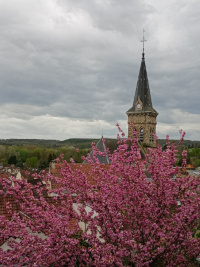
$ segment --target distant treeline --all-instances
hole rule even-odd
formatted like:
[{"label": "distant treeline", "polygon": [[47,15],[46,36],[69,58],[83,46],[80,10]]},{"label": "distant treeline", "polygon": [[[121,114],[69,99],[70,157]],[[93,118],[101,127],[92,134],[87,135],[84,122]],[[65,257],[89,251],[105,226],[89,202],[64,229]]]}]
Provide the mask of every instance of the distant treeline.
[{"label": "distant treeline", "polygon": [[[99,139],[76,138],[70,138],[72,139],[67,139],[62,141],[56,140],[36,139],[0,139],[0,145],[4,145],[9,146],[11,145],[18,146],[33,145],[48,148],[53,148],[65,146],[73,146],[76,148],[91,148],[91,143],[93,142],[97,143]],[[183,145],[187,148],[191,148],[200,147],[200,141],[183,140]],[[160,139],[158,140],[160,145],[163,146],[167,143],[165,139]],[[178,144],[179,140],[170,140]]]},{"label": "distant treeline", "polygon": [[11,145],[18,146],[33,145],[42,147],[49,148],[61,147],[65,145],[69,146],[73,146],[76,148],[89,148],[91,147],[91,143],[93,142],[97,143],[98,139],[87,139],[79,138],[75,138],[73,139],[68,139],[63,141],[55,140],[36,139],[0,139],[0,145],[4,145],[11,146]]},{"label": "distant treeline", "polygon": [[[34,168],[39,170],[44,169],[48,167],[50,162],[56,158],[60,156],[60,154],[64,154],[65,159],[69,162],[72,157],[76,163],[82,163],[82,156],[86,156],[91,150],[91,143],[93,142],[97,143],[99,141],[96,139],[91,139],[75,138],[62,141],[54,140],[30,139],[0,139],[0,161],[3,165],[8,164],[13,164],[16,166],[23,168]],[[188,155],[187,162],[192,164],[196,167],[200,165],[200,141],[196,141],[184,140],[182,144],[179,148],[178,164],[181,165],[181,154],[183,149],[188,149]],[[166,149],[166,140],[160,138],[159,142],[163,149]],[[170,140],[174,142],[178,145],[178,140]]]},{"label": "distant treeline", "polygon": [[[200,146],[200,141],[199,141],[183,140],[182,145],[186,147],[184,148],[199,148]],[[166,140],[164,139],[160,139],[158,140],[159,144],[163,147],[166,143]],[[176,145],[178,145],[179,141],[180,140],[170,140],[171,142],[175,142]]]},{"label": "distant treeline", "polygon": [[93,142],[97,143],[97,139],[81,139],[70,139],[62,141],[56,140],[30,139],[0,139],[0,162],[4,165],[9,164],[13,164],[18,167],[25,168],[44,169],[48,167],[50,162],[58,157],[62,154],[64,154],[64,157],[69,163],[71,158],[77,163],[82,163],[82,156],[86,156],[91,150],[91,143]]}]

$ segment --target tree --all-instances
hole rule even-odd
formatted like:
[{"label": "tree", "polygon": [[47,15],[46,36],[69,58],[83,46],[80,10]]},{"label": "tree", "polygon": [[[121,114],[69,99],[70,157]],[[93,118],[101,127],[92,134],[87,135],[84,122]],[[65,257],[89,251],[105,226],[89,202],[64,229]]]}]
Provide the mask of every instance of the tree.
[{"label": "tree", "polygon": [[15,148],[16,147],[11,146],[7,146],[6,148],[5,155],[8,163],[9,158],[14,155],[17,157],[18,157],[18,153]]},{"label": "tree", "polygon": [[24,164],[26,160],[29,156],[29,151],[26,149],[21,148],[17,148],[17,152],[19,153],[20,162],[21,160]]},{"label": "tree", "polygon": [[50,163],[53,159],[53,157],[51,153],[50,152],[48,159],[48,163]]},{"label": "tree", "polygon": [[3,160],[4,162],[5,158],[6,147],[2,145],[0,145],[0,160]]},{"label": "tree", "polygon": [[38,164],[38,160],[37,157],[30,157],[32,158],[27,158],[26,161],[26,166],[32,168],[37,168]]},{"label": "tree", "polygon": [[[95,155],[100,154],[105,155],[97,150],[94,144],[92,144],[94,162],[88,158],[89,164],[78,165],[74,163],[69,164],[61,156],[61,161],[57,163],[60,168],[60,175],[52,176],[43,172],[40,176],[35,175],[34,183],[30,183],[25,180],[13,180],[13,184],[8,180],[2,178],[2,189],[0,193],[2,198],[15,199],[15,212],[13,212],[13,204],[11,200],[7,205],[8,216],[0,219],[0,240],[7,242],[11,249],[6,251],[0,251],[0,261],[2,265],[11,266],[18,265],[25,266],[195,266],[197,258],[200,254],[200,239],[197,232],[200,228],[200,197],[199,178],[181,175],[178,168],[174,168],[177,152],[175,144],[170,144],[167,140],[167,148],[165,152],[159,146],[155,149],[150,149],[144,161],[142,161],[136,138],[124,140],[119,138],[118,148],[110,157],[111,165],[100,165]],[[186,151],[183,151],[183,163],[185,165]],[[53,184],[58,186],[52,187]]]},{"label": "tree", "polygon": [[14,155],[10,156],[10,158],[8,160],[8,164],[14,164],[14,166],[17,162],[16,156]]}]

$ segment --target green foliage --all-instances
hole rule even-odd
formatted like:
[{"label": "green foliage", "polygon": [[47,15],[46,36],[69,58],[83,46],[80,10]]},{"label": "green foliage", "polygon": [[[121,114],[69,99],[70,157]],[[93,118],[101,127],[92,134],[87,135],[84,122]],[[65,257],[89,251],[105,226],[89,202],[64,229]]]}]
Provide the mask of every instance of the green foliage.
[{"label": "green foliage", "polygon": [[196,234],[196,238],[200,238],[200,231],[198,230]]},{"label": "green foliage", "polygon": [[48,159],[48,163],[50,163],[53,159],[53,157],[51,153],[50,152]]},{"label": "green foliage", "polygon": [[98,139],[90,139],[74,138],[75,139],[71,138],[73,139],[69,139],[62,141],[60,141],[58,145],[72,146],[76,148],[82,149],[86,149],[91,148],[91,143],[94,142],[95,144],[100,140]]},{"label": "green foliage", "polygon": [[[8,161],[17,166],[23,167],[23,163],[26,163],[28,158],[36,157],[38,161],[37,166],[40,170],[48,167],[50,162],[60,156],[60,154],[64,154],[64,158],[69,162],[72,157],[76,163],[82,163],[82,156],[86,156],[91,150],[91,141],[97,143],[98,139],[70,139],[62,141],[50,140],[23,139],[18,139],[0,140],[0,162],[4,164],[8,164]],[[177,161],[177,165],[181,166],[182,164],[181,156],[182,152],[185,147],[191,147],[187,149],[188,154],[187,159],[187,164],[191,164],[195,167],[200,166],[200,148],[199,146],[200,142],[196,141],[195,142],[186,140],[184,140],[183,145],[179,147],[179,151]],[[159,143],[163,146],[163,150],[166,150],[166,140],[159,140]],[[2,142],[6,143],[6,145],[1,145]],[[16,156],[16,161],[14,160]],[[79,148],[79,151],[76,150]],[[176,143],[178,142],[174,141]],[[145,146],[145,144],[142,145]]]},{"label": "green foliage", "polygon": [[[94,141],[96,142],[98,140],[88,139],[71,139],[63,141],[58,141],[55,149],[55,142],[53,142],[54,147],[48,148],[48,146],[44,147],[45,144],[47,144],[47,140],[43,140],[27,139],[28,140],[22,139],[23,140],[17,139],[10,139],[6,142],[10,145],[0,145],[0,161],[7,165],[9,160],[9,164],[14,164],[19,167],[23,168],[24,163],[26,163],[26,166],[35,168],[36,167],[40,169],[44,169],[48,167],[50,162],[60,156],[60,154],[64,154],[65,159],[69,162],[72,157],[76,163],[82,163],[82,156],[86,156],[91,150],[91,142]],[[29,158],[37,158],[37,162],[33,163]],[[79,151],[75,148],[80,148]]]},{"label": "green foliage", "polygon": [[10,158],[8,160],[8,164],[14,164],[14,166],[17,162],[16,156],[14,155],[10,156]]},{"label": "green foliage", "polygon": [[22,161],[24,164],[29,155],[29,151],[27,149],[19,148],[17,146],[16,150],[19,154],[19,161]]},{"label": "green foliage", "polygon": [[5,153],[6,149],[6,147],[2,145],[0,145],[0,157],[1,159],[4,158]]},{"label": "green foliage", "polygon": [[182,166],[182,162],[183,164],[182,159],[183,158],[178,158],[176,162],[177,167],[178,166]]},{"label": "green foliage", "polygon": [[6,159],[7,163],[8,161],[11,156],[15,156],[18,157],[19,155],[14,146],[8,146],[10,147],[6,147],[4,155],[4,158]]},{"label": "green foliage", "polygon": [[200,166],[200,159],[198,158],[196,158],[192,160],[192,164],[194,167],[195,168]]},{"label": "green foliage", "polygon": [[24,165],[22,161],[18,161],[16,164],[16,167],[23,168]]},{"label": "green foliage", "polygon": [[195,168],[200,166],[200,148],[196,147],[197,148],[192,147],[194,148],[190,148],[187,150],[188,156],[190,159],[191,164],[195,167]]},{"label": "green foliage", "polygon": [[189,156],[190,155],[192,157],[196,157],[200,158],[200,148],[192,148],[187,150]]},{"label": "green foliage", "polygon": [[49,163],[45,161],[41,162],[39,162],[38,168],[41,170],[46,169],[49,165]]},{"label": "green foliage", "polygon": [[30,157],[32,158],[27,158],[26,161],[26,166],[32,168],[37,168],[38,166],[38,161],[37,157]]}]

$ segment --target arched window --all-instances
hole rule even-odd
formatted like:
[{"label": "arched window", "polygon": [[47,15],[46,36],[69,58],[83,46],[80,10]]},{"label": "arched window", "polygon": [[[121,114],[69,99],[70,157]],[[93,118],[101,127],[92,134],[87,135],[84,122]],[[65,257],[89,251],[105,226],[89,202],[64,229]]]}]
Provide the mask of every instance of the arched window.
[{"label": "arched window", "polygon": [[144,139],[144,131],[142,127],[140,130],[140,137],[139,139],[142,143]]}]

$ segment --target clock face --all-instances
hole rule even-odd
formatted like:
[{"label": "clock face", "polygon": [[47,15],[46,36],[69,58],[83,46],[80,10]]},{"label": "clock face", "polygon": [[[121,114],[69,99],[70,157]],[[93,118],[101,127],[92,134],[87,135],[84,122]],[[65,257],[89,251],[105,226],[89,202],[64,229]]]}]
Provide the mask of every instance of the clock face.
[{"label": "clock face", "polygon": [[141,104],[139,102],[137,105],[137,108],[141,108]]}]

